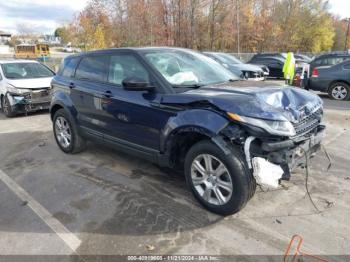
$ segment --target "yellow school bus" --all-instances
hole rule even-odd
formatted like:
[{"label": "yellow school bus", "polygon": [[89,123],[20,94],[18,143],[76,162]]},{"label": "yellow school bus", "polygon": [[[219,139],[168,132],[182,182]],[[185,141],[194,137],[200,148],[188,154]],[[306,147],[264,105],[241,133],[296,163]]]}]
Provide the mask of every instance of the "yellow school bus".
[{"label": "yellow school bus", "polygon": [[50,56],[49,45],[45,44],[32,44],[34,45],[26,44],[20,44],[15,47],[15,58],[28,59],[45,59],[49,57]]}]

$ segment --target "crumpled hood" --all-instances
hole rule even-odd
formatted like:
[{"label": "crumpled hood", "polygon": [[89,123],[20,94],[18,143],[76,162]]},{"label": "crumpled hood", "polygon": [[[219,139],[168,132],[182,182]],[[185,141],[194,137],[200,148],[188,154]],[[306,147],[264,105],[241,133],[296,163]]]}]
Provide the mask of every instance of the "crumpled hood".
[{"label": "crumpled hood", "polygon": [[265,83],[246,81],[237,81],[237,82],[203,87],[198,89],[194,89],[183,93],[164,95],[161,102],[163,104],[171,104],[175,105],[203,103],[209,103],[223,111],[234,113],[244,116],[270,120],[275,120],[297,122],[303,117],[310,114],[319,108],[323,103],[321,99],[316,95],[302,89],[289,86],[271,86],[271,83]]},{"label": "crumpled hood", "polygon": [[7,79],[7,83],[17,88],[34,89],[42,88],[46,88],[50,87],[51,83],[52,77],[46,77],[44,78],[25,79]]}]

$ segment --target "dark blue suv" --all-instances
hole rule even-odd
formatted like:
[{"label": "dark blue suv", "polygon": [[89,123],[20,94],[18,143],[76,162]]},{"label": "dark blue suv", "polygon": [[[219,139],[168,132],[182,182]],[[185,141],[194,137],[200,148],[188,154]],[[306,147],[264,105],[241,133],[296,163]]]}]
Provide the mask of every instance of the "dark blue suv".
[{"label": "dark blue suv", "polygon": [[286,86],[282,87],[270,87],[268,83],[243,81],[213,60],[195,51],[173,48],[126,48],[101,50],[70,56],[64,60],[59,72],[52,81],[53,95],[50,109],[55,138],[59,147],[66,153],[76,153],[84,149],[86,140],[101,141],[114,148],[156,163],[161,166],[184,170],[187,182],[194,195],[202,205],[213,212],[225,215],[239,211],[255,193],[256,183],[269,187],[277,187],[280,179],[289,179],[292,168],[303,164],[305,158],[316,152],[320,145],[324,127],[321,123],[322,115],[322,100],[307,91]]}]

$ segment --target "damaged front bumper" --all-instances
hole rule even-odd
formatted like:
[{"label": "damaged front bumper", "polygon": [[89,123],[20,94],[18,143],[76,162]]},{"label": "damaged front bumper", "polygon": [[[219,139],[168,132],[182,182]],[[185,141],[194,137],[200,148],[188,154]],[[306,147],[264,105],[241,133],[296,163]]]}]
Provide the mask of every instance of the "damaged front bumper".
[{"label": "damaged front bumper", "polygon": [[261,146],[263,151],[267,152],[267,159],[271,162],[277,164],[287,164],[290,170],[292,170],[296,167],[305,165],[306,161],[305,157],[311,157],[316,152],[320,149],[321,143],[325,133],[325,125],[319,125],[313,132],[306,135],[282,141],[276,142],[263,142]]},{"label": "damaged front bumper", "polygon": [[247,137],[244,142],[244,152],[248,166],[252,171],[257,183],[268,187],[277,188],[279,180],[289,180],[291,176],[291,171],[297,167],[305,167],[307,163],[307,159],[311,158],[321,147],[321,143],[325,133],[325,126],[320,124],[318,126],[306,134],[282,140],[275,140],[264,138],[260,138],[252,136]]},{"label": "damaged front bumper", "polygon": [[24,113],[37,111],[42,110],[48,110],[50,106],[51,98],[51,94],[49,90],[39,90],[41,91],[31,92],[23,95],[7,93],[7,97],[11,107],[11,110],[16,113]]}]

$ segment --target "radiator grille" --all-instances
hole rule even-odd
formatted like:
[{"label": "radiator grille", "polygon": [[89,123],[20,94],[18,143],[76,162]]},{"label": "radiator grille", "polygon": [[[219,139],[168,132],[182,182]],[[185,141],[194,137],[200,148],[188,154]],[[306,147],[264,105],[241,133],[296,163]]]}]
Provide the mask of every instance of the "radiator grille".
[{"label": "radiator grille", "polygon": [[305,134],[312,130],[318,126],[321,120],[323,112],[322,108],[319,108],[319,109],[312,113],[313,114],[308,115],[302,119],[297,123],[294,123],[293,125],[295,129],[296,133],[296,135],[300,135]]}]

